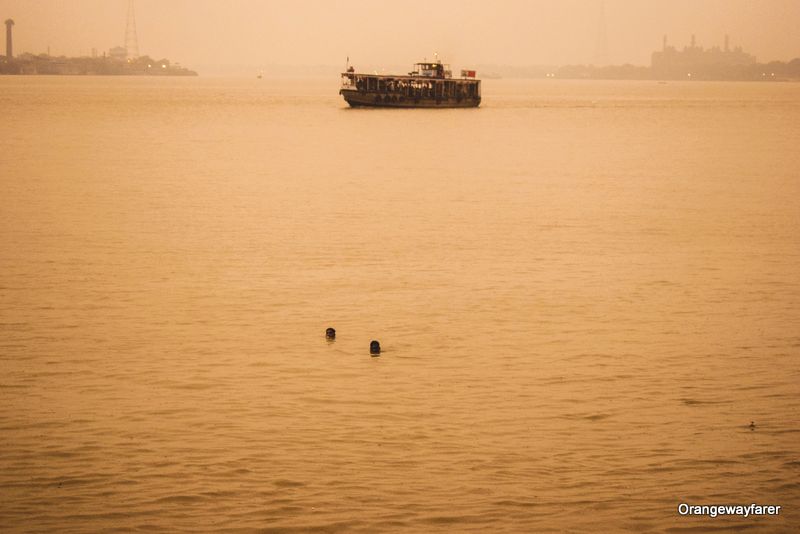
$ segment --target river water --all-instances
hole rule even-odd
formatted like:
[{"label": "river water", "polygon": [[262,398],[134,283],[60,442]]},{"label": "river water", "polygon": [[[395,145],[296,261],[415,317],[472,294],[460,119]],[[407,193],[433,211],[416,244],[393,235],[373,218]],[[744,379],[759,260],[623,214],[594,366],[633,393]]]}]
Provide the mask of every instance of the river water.
[{"label": "river water", "polygon": [[[800,84],[607,82],[486,80],[482,108],[462,110],[351,110],[338,98],[336,80],[270,80],[5,77],[0,80],[3,146],[0,155],[0,522],[4,531],[203,530],[360,532],[701,531],[750,527],[790,532],[800,521]],[[681,503],[783,505],[778,517],[681,517],[676,508]],[[383,354],[369,357],[371,339],[381,340]],[[335,343],[324,340],[328,326],[338,329]]]}]

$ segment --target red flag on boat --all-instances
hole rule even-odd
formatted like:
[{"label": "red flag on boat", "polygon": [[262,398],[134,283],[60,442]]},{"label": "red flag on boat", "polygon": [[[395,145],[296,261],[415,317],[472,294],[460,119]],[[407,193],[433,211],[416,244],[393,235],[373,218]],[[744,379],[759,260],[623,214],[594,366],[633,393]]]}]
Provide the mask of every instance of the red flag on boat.
[{"label": "red flag on boat", "polygon": [[476,71],[474,70],[463,70],[462,68],[461,72],[461,76],[464,77],[475,78],[476,76]]}]

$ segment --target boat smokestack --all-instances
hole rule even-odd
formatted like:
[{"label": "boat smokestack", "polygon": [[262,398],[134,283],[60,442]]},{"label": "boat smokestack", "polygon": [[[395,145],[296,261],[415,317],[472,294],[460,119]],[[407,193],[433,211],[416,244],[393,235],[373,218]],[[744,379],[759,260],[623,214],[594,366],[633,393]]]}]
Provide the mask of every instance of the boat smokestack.
[{"label": "boat smokestack", "polygon": [[13,59],[13,49],[12,28],[15,24],[12,19],[8,19],[5,21],[6,29],[6,55],[7,61]]}]

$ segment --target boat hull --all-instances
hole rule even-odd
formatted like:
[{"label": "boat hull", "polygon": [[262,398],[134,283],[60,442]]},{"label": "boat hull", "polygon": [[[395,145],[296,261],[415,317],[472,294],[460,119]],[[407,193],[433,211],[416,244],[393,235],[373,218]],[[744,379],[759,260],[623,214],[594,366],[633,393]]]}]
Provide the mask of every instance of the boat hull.
[{"label": "boat hull", "polygon": [[341,89],[340,93],[351,107],[411,108],[464,108],[479,107],[481,100],[480,96],[475,97],[453,98],[439,98],[419,97],[369,92],[362,92],[357,90]]}]

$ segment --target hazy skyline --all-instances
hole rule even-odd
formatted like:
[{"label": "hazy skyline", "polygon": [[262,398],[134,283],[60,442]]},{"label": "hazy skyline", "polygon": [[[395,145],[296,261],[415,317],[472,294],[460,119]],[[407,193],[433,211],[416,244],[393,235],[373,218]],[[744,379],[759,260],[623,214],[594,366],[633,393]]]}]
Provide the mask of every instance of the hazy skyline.
[{"label": "hazy skyline", "polygon": [[[651,51],[660,48],[662,35],[668,34],[670,43],[681,49],[694,33],[700,46],[722,45],[725,33],[730,35],[732,46],[741,46],[761,61],[788,60],[800,55],[800,36],[794,26],[800,18],[800,0],[772,0],[756,2],[745,0],[540,0],[536,1],[506,0],[491,4],[471,1],[406,2],[397,11],[380,2],[302,0],[298,1],[216,0],[136,0],[136,13],[140,53],[158,58],[165,57],[210,74],[267,65],[342,65],[348,55],[356,65],[406,65],[436,52],[455,66],[483,64],[526,65],[592,63],[597,58],[601,13],[605,4],[608,63],[649,64]],[[89,55],[93,47],[101,54],[114,46],[124,46],[127,0],[0,0],[0,18],[14,18],[15,53],[51,51],[54,55]]]}]

